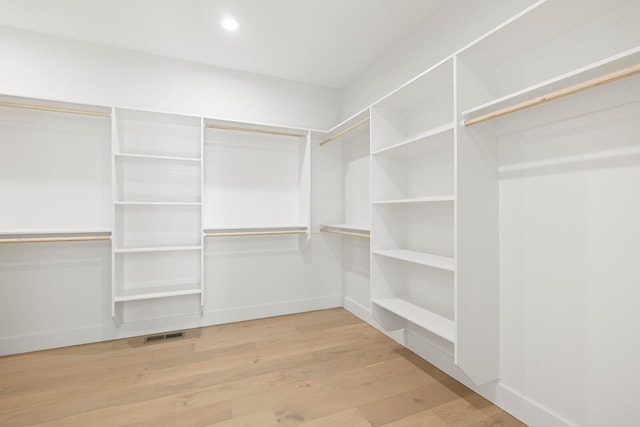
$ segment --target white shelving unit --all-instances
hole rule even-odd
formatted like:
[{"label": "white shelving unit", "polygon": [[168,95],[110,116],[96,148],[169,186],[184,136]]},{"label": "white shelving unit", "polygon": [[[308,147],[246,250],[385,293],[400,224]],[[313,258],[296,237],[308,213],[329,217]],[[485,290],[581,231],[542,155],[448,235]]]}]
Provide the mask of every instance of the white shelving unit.
[{"label": "white shelving unit", "polygon": [[198,294],[201,307],[204,302],[203,296],[202,175],[202,120],[197,118],[129,110],[114,109],[112,123],[114,232],[112,256],[112,315],[116,316],[118,303]]},{"label": "white shelving unit", "polygon": [[206,237],[228,237],[282,235],[300,235],[300,248],[306,247],[311,237],[310,222],[310,167],[310,132],[293,129],[206,119],[204,123],[205,158],[204,187],[206,191],[203,209],[206,220],[204,229]]},{"label": "white shelving unit", "polygon": [[456,294],[455,276],[456,268],[455,247],[456,235],[455,222],[456,202],[455,179],[454,60],[448,60],[415,79],[372,107],[372,201],[371,260],[372,268],[371,287],[373,316],[384,328],[391,330],[419,328],[431,343],[454,357],[457,349],[455,304]]}]

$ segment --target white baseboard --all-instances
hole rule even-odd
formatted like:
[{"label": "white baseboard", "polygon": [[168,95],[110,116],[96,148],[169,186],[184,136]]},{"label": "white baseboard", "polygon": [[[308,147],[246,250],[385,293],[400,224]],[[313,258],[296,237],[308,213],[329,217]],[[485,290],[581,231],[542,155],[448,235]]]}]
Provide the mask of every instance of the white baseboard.
[{"label": "white baseboard", "polygon": [[188,329],[234,322],[338,307],[342,306],[342,295],[337,295],[250,306],[211,311],[206,311],[201,315],[195,314],[124,323],[120,325],[111,322],[101,325],[95,325],[79,328],[49,331],[35,334],[4,337],[0,338],[0,356],[30,352],[35,351],[138,336],[181,329]]},{"label": "white baseboard", "polygon": [[370,309],[347,297],[342,297],[342,307],[362,320],[366,322],[371,324],[372,320],[370,314]]},{"label": "white baseboard", "polygon": [[523,395],[503,383],[494,382],[480,386],[476,385],[454,362],[451,356],[417,336],[408,332],[402,333],[385,331],[371,316],[368,310],[359,304],[345,298],[342,303],[344,308],[406,347],[430,363],[504,410],[528,425],[534,427],[574,427],[575,424],[565,419],[542,405]]}]

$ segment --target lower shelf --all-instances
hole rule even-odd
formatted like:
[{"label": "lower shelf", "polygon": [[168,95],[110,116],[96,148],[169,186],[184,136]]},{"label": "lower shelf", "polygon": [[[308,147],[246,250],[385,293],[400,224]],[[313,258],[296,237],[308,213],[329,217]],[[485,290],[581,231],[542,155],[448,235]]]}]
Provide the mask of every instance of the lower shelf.
[{"label": "lower shelf", "polygon": [[150,287],[124,290],[118,293],[114,298],[114,302],[121,302],[143,300],[169,297],[186,295],[201,294],[202,291],[199,283],[194,283],[192,284],[170,285],[164,286]]},{"label": "lower shelf", "polygon": [[372,303],[400,317],[455,344],[455,322],[432,312],[406,299],[398,298],[381,298],[372,300]]}]

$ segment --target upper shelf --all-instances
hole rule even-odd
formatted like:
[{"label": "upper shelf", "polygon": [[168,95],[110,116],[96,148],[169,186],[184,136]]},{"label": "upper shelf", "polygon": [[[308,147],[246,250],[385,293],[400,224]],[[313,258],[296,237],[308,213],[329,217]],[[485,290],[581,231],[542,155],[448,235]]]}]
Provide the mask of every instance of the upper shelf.
[{"label": "upper shelf", "polygon": [[486,115],[490,115],[499,110],[531,100],[548,98],[549,94],[587,82],[600,77],[636,66],[640,63],[640,46],[589,65],[580,68],[532,86],[501,97],[469,109],[462,112],[462,116],[468,121]]},{"label": "upper shelf", "polygon": [[390,146],[374,151],[373,155],[387,154],[396,156],[411,157],[418,155],[430,154],[440,152],[449,151],[453,151],[453,130],[455,125],[453,121],[428,130],[419,134]]}]

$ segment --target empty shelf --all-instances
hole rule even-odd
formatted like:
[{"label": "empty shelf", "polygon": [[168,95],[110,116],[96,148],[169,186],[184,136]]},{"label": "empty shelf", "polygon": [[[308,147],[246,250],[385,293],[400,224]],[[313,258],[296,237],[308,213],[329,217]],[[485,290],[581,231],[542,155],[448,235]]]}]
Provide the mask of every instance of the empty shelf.
[{"label": "empty shelf", "polygon": [[640,46],[602,60],[571,71],[564,74],[503,96],[462,112],[462,116],[466,118],[465,124],[474,121],[479,117],[533,98],[546,96],[553,92],[600,77],[606,74],[618,71],[623,68],[637,65],[640,55]]},{"label": "empty shelf", "polygon": [[163,286],[149,287],[145,288],[129,289],[121,291],[114,297],[114,302],[120,302],[142,300],[177,296],[199,294],[202,292],[200,284],[196,283],[194,284],[171,285]]},{"label": "empty shelf", "polygon": [[411,137],[405,140],[387,147],[382,148],[373,152],[373,156],[387,153],[400,156],[411,156],[436,153],[444,151],[453,151],[453,136],[454,122],[450,122],[431,129]]},{"label": "empty shelf", "polygon": [[149,202],[145,201],[119,201],[114,203],[115,205],[130,206],[190,206],[200,206],[203,204],[200,202],[174,202],[166,201],[168,202],[158,201]]},{"label": "empty shelf", "polygon": [[370,238],[370,231],[369,227],[362,226],[349,224],[320,224],[320,231],[322,232],[331,233],[345,235],[355,237]]},{"label": "empty shelf", "polygon": [[456,198],[452,195],[444,195],[442,196],[438,196],[420,197],[400,199],[394,199],[374,201],[373,204],[398,204],[421,203],[429,203],[452,202]]},{"label": "empty shelf", "polygon": [[122,248],[114,250],[114,253],[134,253],[155,252],[178,251],[192,251],[201,250],[201,246],[167,246],[163,247],[150,247],[128,248]]},{"label": "empty shelf", "polygon": [[455,322],[432,312],[404,299],[398,298],[381,298],[372,300],[372,303],[401,317],[412,323],[441,337],[455,344]]},{"label": "empty shelf", "polygon": [[203,161],[199,158],[179,157],[172,156],[152,155],[141,154],[119,153],[115,153],[115,157],[127,158],[146,159],[151,160],[176,161],[195,162],[199,162]]},{"label": "empty shelf", "polygon": [[401,249],[394,249],[392,250],[376,250],[372,251],[373,254],[410,262],[431,267],[449,271],[455,271],[455,262],[454,258],[430,254],[411,250]]},{"label": "empty shelf", "polygon": [[4,231],[0,232],[0,243],[34,243],[57,242],[92,241],[102,241],[111,239],[111,232],[107,231],[90,231],[86,230],[78,231],[35,231],[37,230],[27,231]]},{"label": "empty shelf", "polygon": [[204,231],[205,237],[231,237],[254,236],[287,235],[302,234],[307,234],[308,227],[303,225],[269,225],[245,226],[242,225],[238,226],[223,226],[207,227]]}]

